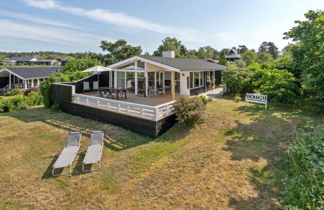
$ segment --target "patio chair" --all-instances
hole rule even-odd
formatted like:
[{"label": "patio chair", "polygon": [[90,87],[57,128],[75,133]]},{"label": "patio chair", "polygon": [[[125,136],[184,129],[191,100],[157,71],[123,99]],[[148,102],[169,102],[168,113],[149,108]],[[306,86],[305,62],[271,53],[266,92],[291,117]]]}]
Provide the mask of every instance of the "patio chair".
[{"label": "patio chair", "polygon": [[[100,160],[101,160],[104,143],[103,141],[104,137],[104,132],[102,131],[93,131],[90,136],[90,143],[88,148],[84,159],[82,165],[82,171],[86,172],[99,170],[100,168]],[[86,165],[95,164],[98,163],[98,168],[94,169],[85,170],[84,167]]]},{"label": "patio chair", "polygon": [[90,88],[89,82],[83,82],[83,92],[87,91],[90,92],[91,91]]},{"label": "patio chair", "polygon": [[98,81],[93,81],[93,91],[98,91],[99,89],[99,85]]},{"label": "patio chair", "polygon": [[[72,163],[80,147],[81,139],[81,133],[79,132],[70,132],[67,138],[67,142],[66,145],[63,150],[60,154],[58,158],[52,167],[52,175],[54,176],[58,176],[67,174],[72,173],[72,167],[71,169]],[[71,171],[61,174],[55,174],[55,169],[64,168],[69,166],[70,170]]]}]

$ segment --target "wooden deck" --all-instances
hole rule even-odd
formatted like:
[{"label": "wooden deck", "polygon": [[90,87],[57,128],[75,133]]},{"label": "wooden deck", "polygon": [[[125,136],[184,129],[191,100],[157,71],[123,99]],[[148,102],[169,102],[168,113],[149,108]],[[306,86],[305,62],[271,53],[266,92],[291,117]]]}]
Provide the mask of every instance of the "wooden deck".
[{"label": "wooden deck", "polygon": [[[146,97],[142,96],[138,96],[131,94],[127,94],[127,98],[125,100],[124,96],[120,96],[118,100],[119,101],[125,102],[138,104],[150,106],[156,106],[167,103],[172,101],[172,98],[170,94],[163,94],[155,96],[148,96]],[[99,95],[98,92],[92,92],[90,93],[82,93],[85,95],[100,97],[100,93]],[[117,100],[116,97],[109,97],[106,99]]]}]

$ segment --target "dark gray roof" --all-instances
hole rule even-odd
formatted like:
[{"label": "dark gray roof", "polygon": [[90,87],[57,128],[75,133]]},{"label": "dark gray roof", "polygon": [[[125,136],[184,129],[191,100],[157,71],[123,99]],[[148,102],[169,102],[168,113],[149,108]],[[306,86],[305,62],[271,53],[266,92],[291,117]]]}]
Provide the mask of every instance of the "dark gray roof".
[{"label": "dark gray roof", "polygon": [[29,61],[34,58],[38,59],[37,58],[36,56],[20,56],[18,57],[11,57],[7,60],[23,61]]},{"label": "dark gray roof", "polygon": [[218,64],[209,62],[201,59],[187,58],[169,58],[154,56],[139,56],[165,65],[166,65],[180,69],[182,71],[205,71],[220,70],[224,70],[228,67]]},{"label": "dark gray roof", "polygon": [[7,69],[23,78],[27,79],[34,78],[46,78],[50,77],[52,73],[59,72],[61,69],[61,67],[8,67],[4,69]]},{"label": "dark gray roof", "polygon": [[231,49],[227,55],[226,54],[226,58],[241,58],[241,57],[238,52],[234,49]]}]

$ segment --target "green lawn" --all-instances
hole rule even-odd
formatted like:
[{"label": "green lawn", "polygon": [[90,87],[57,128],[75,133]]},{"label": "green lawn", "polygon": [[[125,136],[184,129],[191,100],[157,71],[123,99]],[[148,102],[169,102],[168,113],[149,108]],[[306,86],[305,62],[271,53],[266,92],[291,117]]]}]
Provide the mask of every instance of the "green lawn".
[{"label": "green lawn", "polygon": [[[61,112],[55,112],[41,107],[0,115],[0,208],[65,208],[107,208],[112,209],[139,208],[143,209],[162,208],[188,208],[201,209],[210,207],[221,209],[266,209],[277,208],[279,188],[274,179],[282,148],[280,144],[291,139],[295,129],[302,127],[308,123],[313,123],[320,119],[316,115],[297,109],[275,107],[265,111],[261,106],[253,105],[246,106],[243,102],[236,103],[226,98],[215,100],[208,105],[207,115],[204,123],[192,128],[176,126],[158,138],[154,139],[137,134],[115,126],[74,116]],[[51,166],[62,149],[69,131],[79,131],[83,133],[81,149],[73,167],[73,175],[51,178]],[[87,147],[89,134],[93,130],[104,130],[106,136],[101,171],[84,174],[80,173],[81,164]]]}]

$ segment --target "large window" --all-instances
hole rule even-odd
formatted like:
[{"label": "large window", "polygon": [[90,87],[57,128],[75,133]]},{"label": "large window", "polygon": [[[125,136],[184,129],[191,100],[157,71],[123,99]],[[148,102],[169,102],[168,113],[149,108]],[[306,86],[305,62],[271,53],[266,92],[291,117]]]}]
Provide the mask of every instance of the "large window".
[{"label": "large window", "polygon": [[117,87],[119,88],[123,88],[124,90],[125,86],[125,72],[117,72]]},{"label": "large window", "polygon": [[190,87],[191,89],[196,88],[203,87],[204,83],[204,73],[202,72],[191,72],[190,75]]}]

